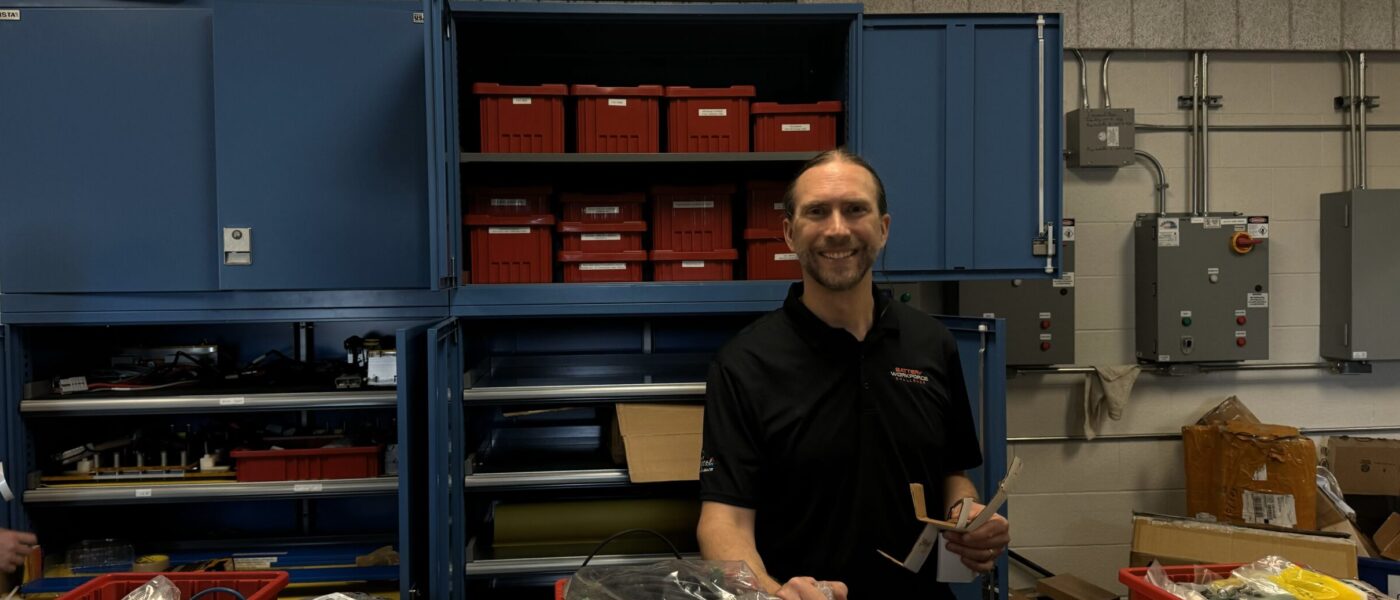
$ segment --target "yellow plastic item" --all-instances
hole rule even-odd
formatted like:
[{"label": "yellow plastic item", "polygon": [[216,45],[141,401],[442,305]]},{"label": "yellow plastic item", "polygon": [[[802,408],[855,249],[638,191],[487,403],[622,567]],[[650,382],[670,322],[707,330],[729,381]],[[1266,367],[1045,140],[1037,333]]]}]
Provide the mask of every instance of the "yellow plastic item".
[{"label": "yellow plastic item", "polygon": [[1293,565],[1288,567],[1277,576],[1273,578],[1276,583],[1299,600],[1366,600],[1359,592],[1334,578]]}]

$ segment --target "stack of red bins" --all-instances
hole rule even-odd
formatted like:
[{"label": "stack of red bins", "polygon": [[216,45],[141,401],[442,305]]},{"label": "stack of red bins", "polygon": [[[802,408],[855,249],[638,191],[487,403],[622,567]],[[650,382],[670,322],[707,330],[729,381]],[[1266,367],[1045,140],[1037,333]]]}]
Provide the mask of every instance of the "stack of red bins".
[{"label": "stack of red bins", "polygon": [[753,143],[755,152],[793,152],[830,150],[836,147],[837,116],[841,113],[842,105],[840,101],[824,101],[810,104],[753,103],[751,111],[754,116]]},{"label": "stack of red bins", "polygon": [[801,278],[801,270],[795,253],[791,252],[784,238],[782,224],[785,214],[784,199],[787,183],[772,181],[753,181],[746,184],[747,200],[747,220],[743,235],[746,242],[747,278],[751,280],[793,280]]},{"label": "stack of red bins", "polygon": [[698,281],[731,280],[733,276],[733,262],[739,257],[732,243],[732,199],[735,189],[732,185],[713,186],[655,186],[651,191],[653,202],[653,248],[651,255],[655,281]]},{"label": "stack of red bins", "polygon": [[603,87],[591,85],[572,85],[571,92],[577,99],[577,151],[581,153],[655,153],[660,151],[659,114],[660,97],[664,94],[662,86],[650,85],[631,87]]},{"label": "stack of red bins", "polygon": [[568,95],[568,86],[560,84],[552,84],[531,86],[510,86],[493,83],[474,83],[471,91],[480,98],[481,151],[496,153],[562,153],[565,149],[564,114],[564,97]]},{"label": "stack of red bins", "polygon": [[667,100],[668,152],[749,152],[749,101],[756,94],[754,85],[741,85],[724,88],[694,88],[683,86],[666,86],[665,93]]},{"label": "stack of red bins", "polygon": [[643,247],[642,237],[647,228],[642,211],[645,198],[643,193],[605,194],[566,194],[560,196],[563,217],[557,228],[561,235],[562,248],[557,258],[563,266],[563,278],[566,283],[636,282],[643,281],[642,268],[647,259],[647,253]]},{"label": "stack of red bins", "polygon": [[469,229],[472,283],[547,283],[552,281],[552,248],[551,227],[555,222],[548,203],[552,190],[548,187],[520,187],[516,188],[477,188],[470,191],[468,209],[463,221]]}]

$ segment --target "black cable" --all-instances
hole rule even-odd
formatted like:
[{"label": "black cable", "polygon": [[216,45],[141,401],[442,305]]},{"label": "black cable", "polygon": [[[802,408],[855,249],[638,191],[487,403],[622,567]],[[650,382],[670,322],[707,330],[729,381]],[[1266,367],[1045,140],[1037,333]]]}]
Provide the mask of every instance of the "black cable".
[{"label": "black cable", "polygon": [[637,528],[625,530],[614,534],[599,543],[594,549],[586,558],[580,566],[581,568],[587,565],[607,544],[616,539],[623,536],[634,533],[649,533],[661,539],[667,545],[678,560],[683,560],[683,558],[673,543],[663,535],[654,530]]},{"label": "black cable", "polygon": [[226,593],[234,596],[239,600],[246,600],[246,597],[241,593],[234,589],[226,587],[212,587],[203,590],[192,595],[188,600],[197,600],[206,595],[216,593]]},{"label": "black cable", "polygon": [[1008,557],[1022,564],[1038,573],[1043,577],[1053,577],[1055,574],[1044,567],[1022,555],[1016,551],[1008,547],[1006,550]]}]

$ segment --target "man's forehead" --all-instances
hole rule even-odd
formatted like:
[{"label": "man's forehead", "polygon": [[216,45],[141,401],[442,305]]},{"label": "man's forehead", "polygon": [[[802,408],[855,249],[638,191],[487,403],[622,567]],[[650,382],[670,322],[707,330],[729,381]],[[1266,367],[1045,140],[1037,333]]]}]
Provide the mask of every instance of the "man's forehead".
[{"label": "man's forehead", "polygon": [[794,200],[799,203],[809,199],[838,200],[866,200],[874,203],[876,194],[876,185],[873,177],[868,170],[854,163],[837,160],[814,167],[800,175],[794,187]]}]

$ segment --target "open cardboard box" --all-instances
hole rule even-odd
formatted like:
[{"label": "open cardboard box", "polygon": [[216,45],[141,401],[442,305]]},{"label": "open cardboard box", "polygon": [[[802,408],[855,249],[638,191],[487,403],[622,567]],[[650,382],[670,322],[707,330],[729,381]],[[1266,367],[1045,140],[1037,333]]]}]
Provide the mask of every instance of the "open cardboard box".
[{"label": "open cardboard box", "polygon": [[1155,559],[1169,565],[1248,563],[1274,554],[1338,578],[1356,579],[1357,573],[1357,549],[1351,539],[1342,534],[1262,526],[1232,525],[1186,518],[1138,513],[1134,515],[1130,565],[1145,566]]},{"label": "open cardboard box", "polygon": [[617,418],[617,430],[624,449],[630,480],[635,483],[670,481],[698,480],[701,456],[701,445],[704,407],[699,405],[618,403],[615,406]]}]

